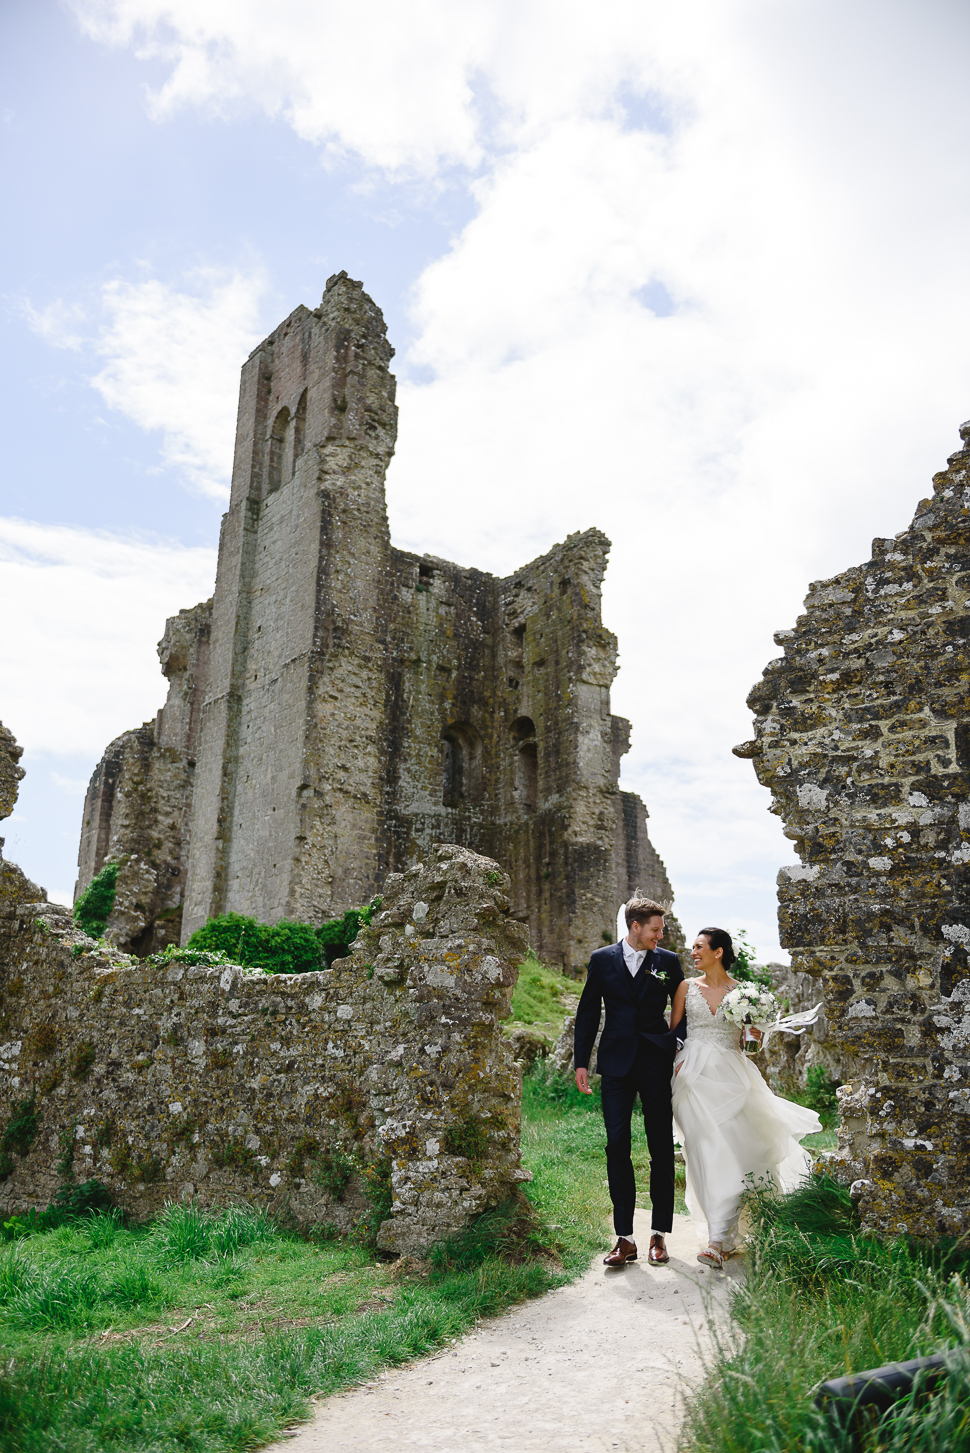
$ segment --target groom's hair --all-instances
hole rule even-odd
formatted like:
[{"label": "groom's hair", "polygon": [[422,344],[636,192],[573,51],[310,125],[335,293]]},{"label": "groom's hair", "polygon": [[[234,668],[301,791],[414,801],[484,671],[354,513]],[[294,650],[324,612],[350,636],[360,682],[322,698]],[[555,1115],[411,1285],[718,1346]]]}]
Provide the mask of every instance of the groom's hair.
[{"label": "groom's hair", "polygon": [[654,916],[665,916],[669,909],[664,905],[646,898],[633,898],[624,907],[625,918],[628,930],[634,922],[644,923]]}]

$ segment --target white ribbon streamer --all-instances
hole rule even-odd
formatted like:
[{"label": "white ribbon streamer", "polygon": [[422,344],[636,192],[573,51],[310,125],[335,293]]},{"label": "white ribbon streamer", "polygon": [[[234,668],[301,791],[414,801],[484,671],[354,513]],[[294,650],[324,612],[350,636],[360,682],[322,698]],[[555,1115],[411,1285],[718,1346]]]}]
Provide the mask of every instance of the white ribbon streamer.
[{"label": "white ribbon streamer", "polygon": [[765,1048],[772,1033],[781,1032],[800,1035],[817,1022],[818,1016],[824,1001],[820,1002],[810,1010],[784,1016],[778,1016],[771,1024],[763,1026],[757,1025],[762,1031],[761,1048]]}]

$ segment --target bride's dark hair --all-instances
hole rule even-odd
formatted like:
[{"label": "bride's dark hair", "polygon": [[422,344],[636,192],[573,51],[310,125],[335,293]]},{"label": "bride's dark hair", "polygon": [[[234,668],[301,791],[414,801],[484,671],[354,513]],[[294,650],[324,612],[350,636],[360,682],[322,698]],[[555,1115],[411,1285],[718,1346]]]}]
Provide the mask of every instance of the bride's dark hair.
[{"label": "bride's dark hair", "polygon": [[709,927],[700,929],[697,934],[707,937],[711,950],[723,949],[722,965],[728,973],[736,957],[731,936],[727,931],[714,927]]}]

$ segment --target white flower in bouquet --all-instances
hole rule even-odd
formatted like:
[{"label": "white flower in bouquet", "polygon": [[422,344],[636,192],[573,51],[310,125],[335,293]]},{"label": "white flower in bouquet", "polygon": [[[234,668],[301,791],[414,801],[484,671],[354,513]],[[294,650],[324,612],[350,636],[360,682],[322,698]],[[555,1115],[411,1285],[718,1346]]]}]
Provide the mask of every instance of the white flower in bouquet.
[{"label": "white flower in bouquet", "polygon": [[726,1019],[740,1027],[753,1026],[763,1029],[773,1022],[778,1012],[778,1004],[773,994],[755,983],[745,982],[739,984],[722,999],[723,1012]]}]

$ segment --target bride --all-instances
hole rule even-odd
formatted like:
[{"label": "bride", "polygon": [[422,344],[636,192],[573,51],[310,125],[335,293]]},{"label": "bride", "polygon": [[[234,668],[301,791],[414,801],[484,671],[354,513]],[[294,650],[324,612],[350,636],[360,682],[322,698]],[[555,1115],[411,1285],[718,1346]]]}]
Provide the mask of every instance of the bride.
[{"label": "bride", "polygon": [[743,1191],[753,1183],[787,1191],[804,1179],[810,1167],[810,1157],[798,1140],[823,1128],[816,1113],[773,1094],[757,1069],[740,1049],[740,1030],[724,1017],[720,1002],[736,983],[728,974],[735,957],[730,934],[719,928],[704,928],[698,934],[691,951],[694,966],[701,974],[678,985],[672,1008],[671,1025],[679,1025],[686,1012],[687,1040],[676,1056],[671,1104],[687,1163],[686,1200],[696,1224],[706,1222],[706,1249],[699,1253],[698,1260],[719,1269],[738,1244],[739,1201]]}]

